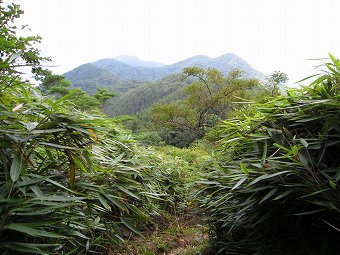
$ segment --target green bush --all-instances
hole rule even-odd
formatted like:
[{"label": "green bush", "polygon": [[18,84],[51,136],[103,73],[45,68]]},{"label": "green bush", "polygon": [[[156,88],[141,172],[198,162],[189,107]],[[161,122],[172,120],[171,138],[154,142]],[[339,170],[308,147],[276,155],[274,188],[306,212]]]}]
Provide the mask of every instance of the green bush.
[{"label": "green bush", "polygon": [[[193,196],[193,192],[196,180],[201,177],[202,173],[199,168],[204,162],[208,160],[209,156],[206,152],[200,151],[200,152],[193,149],[182,149],[170,146],[163,147],[158,147],[145,149],[141,149],[136,155],[141,167],[140,172],[142,175],[149,191],[148,194],[155,194],[147,204],[153,208],[155,215],[170,213],[174,215],[182,215],[192,211],[195,199]],[[158,200],[154,199],[158,196]]]},{"label": "green bush", "polygon": [[154,131],[146,131],[141,133],[139,133],[137,138],[143,145],[160,146],[164,144],[164,142],[162,138],[161,137],[158,132]]},{"label": "green bush", "polygon": [[220,150],[218,159],[219,163],[207,174],[206,178],[198,182],[201,186],[198,195],[219,250],[223,254],[336,254],[340,239],[340,194],[339,190],[340,170],[340,111],[340,62],[330,55],[332,61],[325,64],[329,71],[315,80],[309,87],[289,91],[287,96],[283,96],[262,105],[254,105],[252,109],[255,113],[251,116],[225,121],[221,128]]},{"label": "green bush", "polygon": [[75,110],[69,101],[77,91],[69,93],[55,100],[42,95],[27,82],[23,82],[16,67],[21,66],[38,66],[40,62],[49,59],[40,57],[40,52],[34,46],[41,38],[30,36],[26,38],[17,36],[12,21],[23,13],[17,4],[6,7],[0,6],[1,41],[0,56],[0,231],[0,253],[5,255],[26,253],[37,254],[81,254],[97,252],[103,253],[110,243],[118,243],[133,232],[139,232],[136,228],[139,222],[149,220],[143,201],[143,191],[147,191],[141,175],[134,167],[137,163],[132,160],[134,154],[129,145],[129,139],[120,134],[110,120],[97,116],[88,115]]}]

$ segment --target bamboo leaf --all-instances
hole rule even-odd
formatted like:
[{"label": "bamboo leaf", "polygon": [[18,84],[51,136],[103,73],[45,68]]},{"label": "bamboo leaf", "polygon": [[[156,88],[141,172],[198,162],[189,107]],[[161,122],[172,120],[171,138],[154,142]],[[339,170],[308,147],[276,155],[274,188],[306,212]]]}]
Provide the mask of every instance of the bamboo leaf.
[{"label": "bamboo leaf", "polygon": [[97,196],[100,202],[104,207],[106,210],[111,211],[111,207],[110,206],[107,202],[105,198],[100,194],[97,195]]},{"label": "bamboo leaf", "polygon": [[271,189],[263,198],[259,203],[260,204],[266,200],[267,200],[275,194],[275,193],[280,189],[276,187],[276,188]]},{"label": "bamboo leaf", "polygon": [[12,162],[10,170],[10,176],[13,182],[16,182],[18,179],[20,175],[25,169],[25,164],[20,154],[18,153],[16,153]]},{"label": "bamboo leaf", "polygon": [[249,175],[249,171],[243,163],[240,163],[241,170],[247,175]]},{"label": "bamboo leaf", "polygon": [[291,190],[288,190],[280,194],[273,199],[274,201],[277,200],[278,200],[287,196],[295,191],[294,189],[289,189]]},{"label": "bamboo leaf", "polygon": [[21,253],[26,253],[44,255],[50,255],[50,253],[39,248],[42,247],[48,247],[59,246],[59,244],[43,244],[29,243],[9,242],[2,242],[1,245],[2,246],[8,250],[11,251],[15,251],[16,253],[20,252]]},{"label": "bamboo leaf", "polygon": [[308,144],[305,139],[301,138],[300,137],[300,141],[302,145],[306,148],[308,147]]},{"label": "bamboo leaf", "polygon": [[246,181],[248,177],[246,176],[242,178],[233,186],[234,187],[230,190],[234,190],[237,189],[240,185]]},{"label": "bamboo leaf", "polygon": [[122,216],[120,219],[123,224],[135,233],[141,235],[141,232],[134,227],[130,222],[127,221],[129,220],[125,220]]},{"label": "bamboo leaf", "polygon": [[39,200],[37,199],[44,201],[49,201],[64,202],[68,202],[75,201],[84,200],[87,198],[81,197],[75,197],[59,196],[42,196],[44,197],[34,198],[33,197],[32,201]]},{"label": "bamboo leaf", "polygon": [[140,217],[144,220],[145,220],[149,221],[150,219],[150,217],[139,209],[139,208],[132,204],[128,206],[130,207],[129,208],[134,212]]},{"label": "bamboo leaf", "polygon": [[57,144],[46,142],[39,142],[39,144],[45,145],[51,147],[62,149],[67,149],[76,150],[80,150],[80,149],[76,147],[72,147],[63,145]]},{"label": "bamboo leaf", "polygon": [[117,185],[117,188],[124,192],[125,193],[137,199],[140,199],[140,197],[129,190],[121,186]]},{"label": "bamboo leaf", "polygon": [[322,212],[328,210],[325,208],[321,208],[323,209],[320,209],[309,211],[298,213],[297,213],[293,215],[299,216],[303,216],[317,213]]},{"label": "bamboo leaf", "polygon": [[248,184],[250,186],[254,185],[255,184],[260,181],[273,178],[274,177],[288,173],[292,172],[288,170],[286,171],[278,172],[273,174],[267,175],[269,174],[265,174],[260,176]]},{"label": "bamboo leaf", "polygon": [[40,237],[59,238],[67,238],[64,236],[56,233],[50,232],[46,232],[48,231],[38,229],[25,225],[25,223],[13,223],[4,226],[4,229],[8,229],[23,233],[27,234],[34,237]]},{"label": "bamboo leaf", "polygon": [[30,133],[35,134],[43,134],[56,133],[63,132],[67,130],[63,128],[59,128],[57,129],[53,129],[37,130],[32,130],[32,132]]},{"label": "bamboo leaf", "polygon": [[32,178],[33,179],[29,178],[22,181],[18,181],[15,185],[15,187],[28,186],[34,184],[41,183],[46,180],[50,178],[52,176],[42,176],[44,177]]},{"label": "bamboo leaf", "polygon": [[334,181],[330,180],[329,181],[329,185],[330,185],[332,189],[336,190],[337,186],[337,185]]},{"label": "bamboo leaf", "polygon": [[59,105],[61,103],[65,101],[66,101],[71,98],[79,91],[76,90],[74,90],[70,92],[66,95],[60,98],[53,103],[54,108],[55,107]]},{"label": "bamboo leaf", "polygon": [[40,188],[36,185],[31,186],[30,188],[38,198],[41,197],[43,197],[43,193]]},{"label": "bamboo leaf", "polygon": [[122,161],[120,160],[124,157],[125,153],[121,153],[120,155],[115,158],[112,162],[113,165],[115,165],[120,161]]},{"label": "bamboo leaf", "polygon": [[279,144],[276,143],[272,144],[276,147],[277,147],[289,153],[291,153],[293,152],[289,149]]},{"label": "bamboo leaf", "polygon": [[312,86],[316,84],[318,84],[322,82],[328,78],[328,76],[327,75],[323,75],[321,76],[314,81],[310,84]]},{"label": "bamboo leaf", "polygon": [[26,128],[29,132],[31,131],[37,127],[39,123],[37,122],[23,123],[22,121],[23,126],[24,124]]},{"label": "bamboo leaf", "polygon": [[111,196],[107,194],[103,194],[109,201],[119,208],[124,211],[127,211],[128,210],[125,203],[120,201],[112,196]]}]

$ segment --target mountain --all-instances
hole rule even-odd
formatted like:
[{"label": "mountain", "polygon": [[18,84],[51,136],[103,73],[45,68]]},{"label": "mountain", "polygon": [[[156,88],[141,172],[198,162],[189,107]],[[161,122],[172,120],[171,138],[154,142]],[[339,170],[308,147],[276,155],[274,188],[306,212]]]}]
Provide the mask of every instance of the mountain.
[{"label": "mountain", "polygon": [[173,101],[182,97],[182,88],[193,81],[187,78],[184,82],[180,78],[180,74],[183,68],[191,66],[200,66],[206,68],[214,68],[219,70],[226,75],[232,70],[236,68],[244,70],[243,78],[256,78],[260,80],[264,80],[264,74],[252,68],[246,61],[234,54],[228,53],[214,59],[204,55],[198,55],[170,65],[164,65],[156,67],[147,67],[148,61],[141,60],[135,57],[127,56],[120,56],[114,59],[101,59],[95,62],[82,65],[64,74],[72,83],[72,87],[79,87],[91,94],[95,92],[97,86],[118,92],[116,96],[110,100],[110,105],[106,113],[111,116],[130,114],[134,114],[142,111],[146,109],[156,102],[165,101]]},{"label": "mountain", "polygon": [[181,72],[183,68],[195,65],[207,68],[210,67],[215,68],[219,70],[226,75],[234,68],[238,68],[244,70],[244,78],[257,78],[261,80],[264,79],[264,75],[258,71],[252,68],[246,61],[234,54],[228,53],[216,58],[211,58],[207,56],[202,55],[198,55],[170,65],[166,65],[159,67],[153,67],[155,68],[148,67],[134,66],[121,62],[116,59],[102,59],[92,63],[96,66],[105,70],[122,79],[126,79],[144,81],[148,81],[158,79],[170,74]]},{"label": "mountain", "polygon": [[147,67],[151,68],[160,67],[164,66],[164,64],[158,62],[150,61],[145,61],[138,58],[134,56],[125,55],[121,55],[115,58],[115,59],[123,63],[127,64],[131,66],[138,67]]},{"label": "mountain", "polygon": [[119,93],[119,92],[123,93],[139,85],[140,84],[134,81],[124,80],[112,74],[104,69],[98,67],[92,64],[88,63],[80,66],[64,74],[65,77],[72,83],[72,87],[80,87],[86,92],[90,94],[94,94],[97,87],[105,88]]}]

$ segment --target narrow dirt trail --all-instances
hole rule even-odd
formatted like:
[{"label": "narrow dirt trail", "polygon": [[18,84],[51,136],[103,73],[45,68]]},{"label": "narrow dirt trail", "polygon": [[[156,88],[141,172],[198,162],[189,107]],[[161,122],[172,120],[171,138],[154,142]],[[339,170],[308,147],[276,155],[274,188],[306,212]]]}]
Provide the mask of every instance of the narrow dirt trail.
[{"label": "narrow dirt trail", "polygon": [[190,221],[186,221],[182,219],[178,219],[173,222],[166,228],[164,230],[160,230],[140,236],[132,240],[126,242],[118,247],[110,249],[107,254],[110,255],[194,255],[203,254],[202,251],[206,248],[208,241],[208,235],[206,232],[206,228],[200,224]]},{"label": "narrow dirt trail", "polygon": [[178,240],[177,241],[177,247],[166,253],[163,254],[167,255],[194,255],[201,254],[205,247],[207,243],[208,239],[208,235],[204,233],[203,234],[201,229],[196,229],[199,231],[196,233],[184,234],[180,235]]}]

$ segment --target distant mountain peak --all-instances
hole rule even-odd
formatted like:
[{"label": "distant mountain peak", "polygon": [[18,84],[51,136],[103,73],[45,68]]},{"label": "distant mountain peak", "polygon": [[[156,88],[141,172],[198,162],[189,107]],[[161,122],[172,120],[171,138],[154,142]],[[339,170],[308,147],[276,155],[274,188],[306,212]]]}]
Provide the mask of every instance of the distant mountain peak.
[{"label": "distant mountain peak", "polygon": [[165,65],[155,62],[141,60],[137,57],[129,55],[122,55],[115,58],[107,58],[98,60],[92,63],[95,66],[106,71],[123,80],[142,81],[149,81],[159,79],[170,74],[182,72],[183,68],[191,66],[200,66],[204,68],[214,68],[220,71],[225,75],[228,75],[230,71],[236,68],[244,71],[243,78],[256,78],[260,80],[264,80],[264,74],[254,69],[242,58],[232,53],[227,53],[214,58],[204,55],[197,55],[183,60],[169,65]]},{"label": "distant mountain peak", "polygon": [[122,62],[131,66],[138,67],[143,67],[152,68],[165,66],[162,63],[153,61],[148,61],[142,60],[135,56],[127,55],[121,55],[114,58],[116,60]]},{"label": "distant mountain peak", "polygon": [[235,57],[240,58],[240,57],[233,53],[226,53],[222,55],[221,55],[218,57],[216,58],[218,58],[229,57],[227,58],[231,57]]}]

